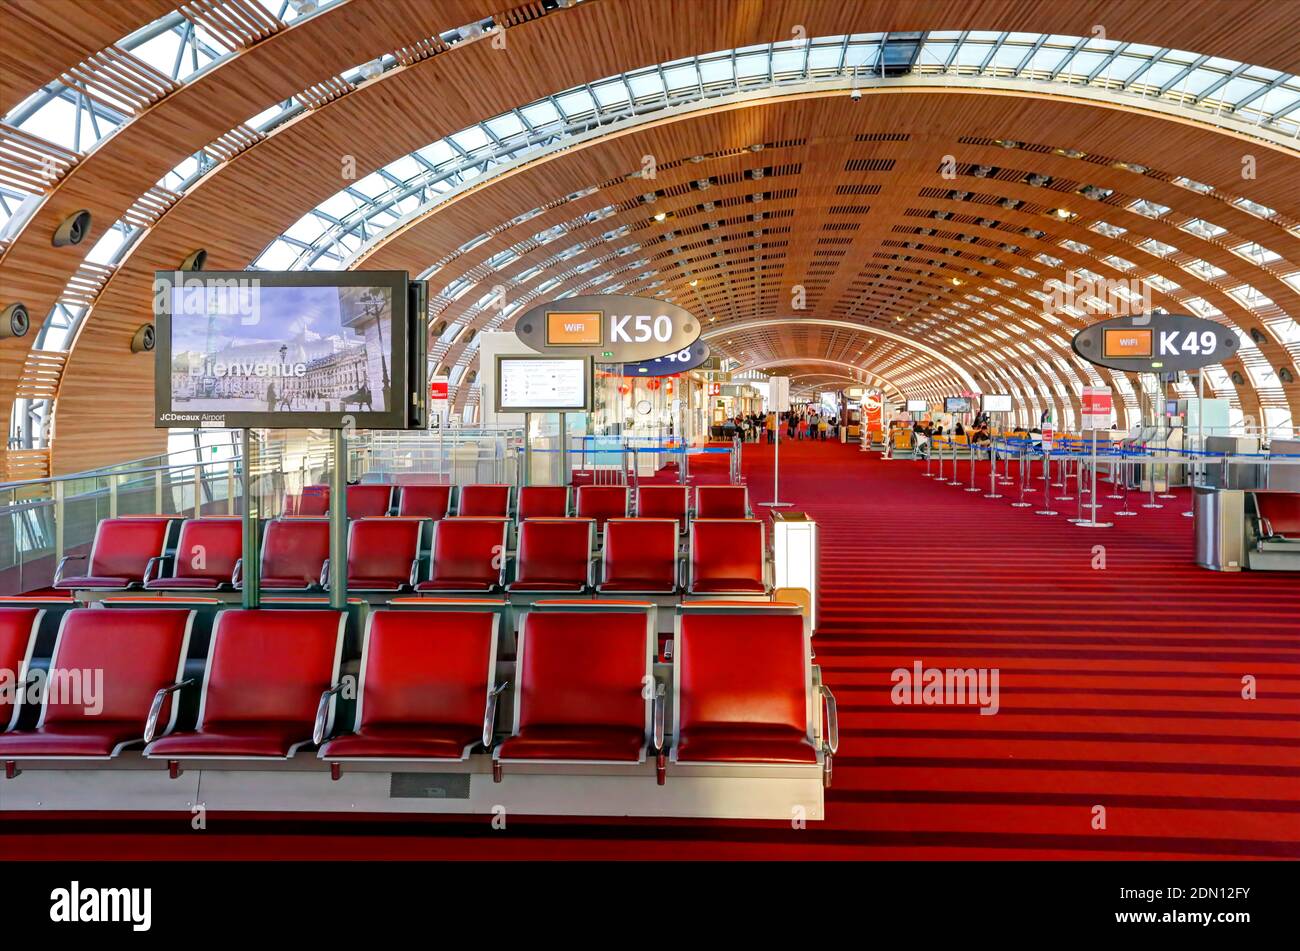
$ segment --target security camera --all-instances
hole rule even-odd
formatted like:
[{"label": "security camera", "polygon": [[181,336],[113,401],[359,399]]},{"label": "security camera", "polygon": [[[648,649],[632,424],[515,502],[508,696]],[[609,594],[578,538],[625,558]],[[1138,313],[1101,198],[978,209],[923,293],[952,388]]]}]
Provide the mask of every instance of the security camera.
[{"label": "security camera", "polygon": [[850,91],[850,96],[853,101],[857,101],[861,99],[862,95],[862,90],[855,88]]},{"label": "security camera", "polygon": [[92,217],[89,211],[82,209],[63,220],[57,228],[52,238],[52,246],[57,247],[73,246],[81,243],[90,233],[92,222]]}]

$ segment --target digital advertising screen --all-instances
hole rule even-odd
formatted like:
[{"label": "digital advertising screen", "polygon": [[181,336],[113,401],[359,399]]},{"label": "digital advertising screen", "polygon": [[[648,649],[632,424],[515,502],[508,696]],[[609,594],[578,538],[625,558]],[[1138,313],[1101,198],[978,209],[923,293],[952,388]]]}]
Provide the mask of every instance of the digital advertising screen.
[{"label": "digital advertising screen", "polygon": [[960,414],[971,412],[971,399],[967,397],[947,397],[944,402],[944,409],[945,413]]},{"label": "digital advertising screen", "polygon": [[405,428],[408,395],[408,283],[406,272],[349,272],[334,274],[238,272],[204,273],[180,272],[156,283],[157,375],[156,383],[157,425],[285,428],[310,427]]},{"label": "digital advertising screen", "polygon": [[594,364],[590,357],[511,356],[502,354],[496,357],[496,412],[504,413],[587,411],[591,406]]},{"label": "digital advertising screen", "polygon": [[928,403],[924,400],[906,400],[906,411],[910,413],[922,413],[927,412],[929,408]]},{"label": "digital advertising screen", "polygon": [[995,394],[983,394],[981,402],[981,408],[983,412],[1012,412],[1012,397],[1009,395]]}]

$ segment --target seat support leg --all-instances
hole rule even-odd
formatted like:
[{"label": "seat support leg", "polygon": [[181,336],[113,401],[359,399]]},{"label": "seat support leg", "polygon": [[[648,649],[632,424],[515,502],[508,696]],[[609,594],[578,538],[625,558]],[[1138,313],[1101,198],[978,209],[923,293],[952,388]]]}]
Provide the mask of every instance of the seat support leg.
[{"label": "seat support leg", "polygon": [[498,761],[494,761],[492,767],[494,783],[500,783],[502,780],[502,764]]},{"label": "seat support leg", "polygon": [[176,779],[180,777],[183,771],[180,767],[179,761],[173,760],[168,760],[168,770],[169,778]]},{"label": "seat support leg", "polygon": [[22,770],[18,769],[15,761],[5,761],[5,767],[4,774],[6,779],[12,779],[21,774]]},{"label": "seat support leg", "polygon": [[830,754],[826,754],[824,762],[823,775],[823,784],[824,788],[830,788],[832,785],[832,758]]},{"label": "seat support leg", "polygon": [[330,765],[330,773],[332,781],[338,781],[341,776],[341,764],[337,762],[332,762]]},{"label": "seat support leg", "polygon": [[657,785],[665,785],[666,781],[666,754],[662,751],[657,754],[656,761],[656,779]]}]

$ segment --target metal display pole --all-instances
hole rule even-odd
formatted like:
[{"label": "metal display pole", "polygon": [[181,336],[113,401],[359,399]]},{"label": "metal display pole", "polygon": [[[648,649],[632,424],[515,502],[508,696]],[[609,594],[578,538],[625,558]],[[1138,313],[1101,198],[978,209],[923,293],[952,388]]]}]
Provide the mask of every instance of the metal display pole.
[{"label": "metal display pole", "polygon": [[1091,515],[1086,519],[1080,519],[1074,523],[1082,527],[1097,528],[1104,528],[1113,527],[1113,522],[1098,522],[1096,518],[1096,511],[1100,507],[1096,500],[1097,496],[1096,492],[1098,449],[1098,431],[1094,428],[1092,432],[1092,440],[1090,466],[1090,478],[1091,486],[1088,507]]},{"label": "metal display pole", "polygon": [[242,546],[241,559],[242,581],[242,606],[249,609],[258,607],[260,602],[260,540],[258,530],[260,506],[254,502],[251,472],[254,440],[250,430],[246,428],[242,430],[242,465],[240,475],[240,489],[242,497]]},{"label": "metal display pole", "polygon": [[779,448],[781,441],[780,433],[782,428],[780,414],[776,412],[776,425],[774,433],[774,481],[773,500],[763,504],[773,508],[790,506],[794,503],[779,501]]},{"label": "metal display pole", "polygon": [[346,482],[347,470],[346,443],[344,429],[332,430],[332,443],[334,462],[330,484],[330,508],[329,513],[330,527],[329,564],[330,604],[333,609],[345,609],[347,605],[347,545]]},{"label": "metal display pole", "polygon": [[525,412],[524,417],[523,440],[523,473],[518,481],[521,486],[531,485],[531,466],[532,458],[531,433],[531,413]]},{"label": "metal display pole", "polygon": [[571,480],[571,473],[569,467],[569,451],[567,433],[567,414],[563,412],[559,413],[560,466],[561,485],[569,485]]}]

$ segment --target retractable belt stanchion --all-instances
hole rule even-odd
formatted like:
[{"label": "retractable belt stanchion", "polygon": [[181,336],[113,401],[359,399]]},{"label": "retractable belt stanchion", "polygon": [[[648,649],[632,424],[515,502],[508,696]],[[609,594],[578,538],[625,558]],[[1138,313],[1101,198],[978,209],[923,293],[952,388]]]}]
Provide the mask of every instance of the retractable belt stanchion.
[{"label": "retractable belt stanchion", "polygon": [[1069,462],[1072,456],[1072,452],[1067,445],[1068,441],[1063,440],[1061,453],[1058,465],[1058,474],[1059,483],[1054,483],[1054,486],[1062,488],[1062,493],[1054,498],[1058,501],[1067,501],[1074,500],[1075,496],[1069,495]]},{"label": "retractable belt stanchion", "polygon": [[933,455],[937,449],[938,455],[938,466],[935,478],[940,482],[944,482],[944,458],[942,450],[942,446],[937,436],[930,436],[930,453]]},{"label": "retractable belt stanchion", "polygon": [[1018,463],[1020,491],[1018,502],[1012,503],[1012,507],[1024,508],[1033,505],[1026,500],[1029,477],[1027,466],[1027,446],[1021,443]]},{"label": "retractable belt stanchion", "polygon": [[[928,440],[925,447],[926,469],[924,476],[928,478],[932,477],[931,467],[932,465],[932,443]],[[914,446],[919,445],[914,437]]]},{"label": "retractable belt stanchion", "polygon": [[1121,461],[1120,465],[1122,490],[1123,509],[1112,514],[1119,517],[1125,517],[1136,516],[1138,513],[1129,510],[1129,496],[1131,476],[1131,455],[1129,451],[1121,449]]},{"label": "retractable belt stanchion", "polygon": [[957,455],[957,445],[953,437],[950,434],[947,438],[951,454],[952,470],[952,478],[946,483],[951,486],[962,486],[963,484],[959,476],[958,460]]},{"label": "retractable belt stanchion", "polygon": [[982,491],[976,485],[976,447],[970,436],[968,436],[968,451],[970,455],[970,486],[964,490],[967,492],[978,492]]},{"label": "retractable belt stanchion", "polygon": [[[1156,478],[1155,473],[1156,469],[1154,464],[1148,462],[1146,468],[1146,478],[1148,482],[1149,501],[1141,507],[1148,509],[1163,509],[1163,505],[1155,501],[1156,496],[1155,485]],[[1145,454],[1150,458],[1151,452],[1145,445],[1143,448]]]},{"label": "retractable belt stanchion", "polygon": [[1044,454],[1042,474],[1044,509],[1035,511],[1035,515],[1046,516],[1054,516],[1060,513],[1051,508],[1051,469],[1052,453],[1050,448],[1044,443],[1043,450]]},{"label": "retractable belt stanchion", "polygon": [[988,493],[985,493],[983,497],[987,499],[997,499],[1002,497],[998,491],[997,464],[997,447],[995,439],[990,439],[989,445],[990,463],[990,488]]}]

